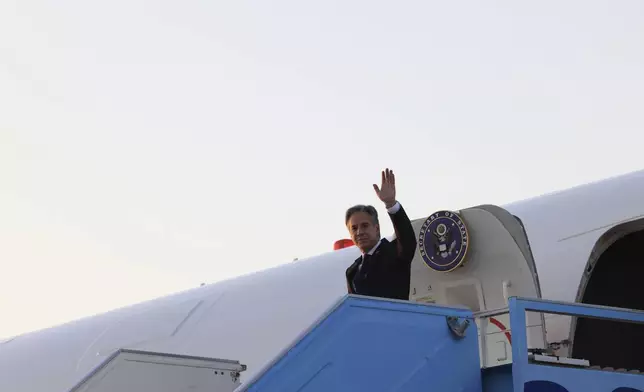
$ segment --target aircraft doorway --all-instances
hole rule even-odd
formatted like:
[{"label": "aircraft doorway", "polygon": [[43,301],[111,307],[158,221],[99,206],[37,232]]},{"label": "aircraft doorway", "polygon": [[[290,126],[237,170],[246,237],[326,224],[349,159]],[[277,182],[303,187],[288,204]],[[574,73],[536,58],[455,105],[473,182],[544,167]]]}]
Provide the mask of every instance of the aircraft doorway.
[{"label": "aircraft doorway", "polygon": [[[599,248],[600,255],[595,261],[591,260],[587,269],[587,280],[583,282],[578,299],[579,302],[591,304],[633,309],[644,310],[644,230],[640,227],[639,231],[625,230],[613,230],[599,240],[595,249]],[[572,350],[572,357],[590,360],[591,365],[620,369],[644,371],[644,324],[630,324],[606,320],[588,319],[578,319],[573,326],[574,338]],[[644,221],[628,224],[641,226]],[[609,246],[602,252],[601,253],[601,246]],[[625,235],[620,233],[631,232]]]}]

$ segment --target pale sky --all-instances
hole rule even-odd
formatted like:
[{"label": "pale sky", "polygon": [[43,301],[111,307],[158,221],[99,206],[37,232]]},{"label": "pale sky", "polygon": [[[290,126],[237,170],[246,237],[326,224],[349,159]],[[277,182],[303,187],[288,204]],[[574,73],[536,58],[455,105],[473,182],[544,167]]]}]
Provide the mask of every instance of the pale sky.
[{"label": "pale sky", "polygon": [[119,0],[107,2],[58,0],[3,0],[0,9],[0,338],[34,330],[181,290],[251,272],[331,250],[334,241],[347,236],[343,223],[344,209],[355,203],[372,203],[384,212],[371,187],[386,166],[395,169],[399,198],[413,219],[440,209],[458,209],[482,203],[501,204],[642,168],[644,137],[644,4],[640,1],[406,1],[236,1],[232,2]]}]

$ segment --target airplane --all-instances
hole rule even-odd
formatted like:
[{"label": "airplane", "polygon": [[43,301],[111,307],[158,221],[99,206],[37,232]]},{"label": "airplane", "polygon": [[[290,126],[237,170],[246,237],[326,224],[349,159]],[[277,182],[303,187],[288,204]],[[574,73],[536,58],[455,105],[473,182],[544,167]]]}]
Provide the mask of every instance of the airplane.
[{"label": "airplane", "polygon": [[[184,371],[198,379],[197,369],[213,369],[225,386],[211,391],[232,391],[257,374],[347,293],[345,270],[360,254],[350,241],[339,239],[327,253],[293,261],[270,269],[215,283],[0,341],[0,390],[19,392],[52,391],[110,391],[99,379],[124,388],[130,380]],[[410,301],[465,307],[481,314],[505,308],[509,297],[517,296],[612,306],[631,309],[644,309],[644,261],[644,169],[503,206],[481,205],[450,212],[431,208],[411,220],[419,242],[412,266]],[[600,365],[644,370],[643,344],[644,336],[641,326],[617,327],[611,322],[556,315],[529,315],[528,320],[530,347],[574,358],[583,358]],[[493,317],[477,320],[481,344],[481,368],[511,363],[511,337],[507,316],[496,312]],[[178,376],[148,390],[189,390]],[[452,221],[458,228],[442,240]],[[458,238],[458,250],[452,243]]]}]

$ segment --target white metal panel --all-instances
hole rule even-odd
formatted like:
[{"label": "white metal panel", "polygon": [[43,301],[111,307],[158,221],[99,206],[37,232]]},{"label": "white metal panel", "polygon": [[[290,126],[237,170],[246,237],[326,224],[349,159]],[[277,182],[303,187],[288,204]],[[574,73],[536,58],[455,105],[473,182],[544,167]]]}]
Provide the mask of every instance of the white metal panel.
[{"label": "white metal panel", "polygon": [[[437,272],[426,266],[421,257],[417,254],[412,264],[411,298],[428,296],[430,286],[436,303],[448,305],[457,305],[447,299],[448,289],[461,285],[474,287],[481,295],[482,307],[472,311],[480,311],[488,309],[496,309],[507,306],[504,296],[504,280],[513,282],[513,294],[526,297],[536,297],[538,292],[531,268],[532,260],[526,260],[515,239],[495,215],[482,208],[471,208],[460,211],[460,214],[466,222],[470,233],[470,250],[465,264],[451,272]],[[413,225],[416,230],[422,226],[424,219],[415,220]]]},{"label": "white metal panel", "polygon": [[245,367],[236,361],[232,361],[213,358],[205,358],[170,355],[158,353],[128,350],[119,350],[85,378],[76,386],[72,388],[69,392],[111,392],[115,391],[162,392],[188,391],[195,392],[231,392],[240,385],[239,376]]}]

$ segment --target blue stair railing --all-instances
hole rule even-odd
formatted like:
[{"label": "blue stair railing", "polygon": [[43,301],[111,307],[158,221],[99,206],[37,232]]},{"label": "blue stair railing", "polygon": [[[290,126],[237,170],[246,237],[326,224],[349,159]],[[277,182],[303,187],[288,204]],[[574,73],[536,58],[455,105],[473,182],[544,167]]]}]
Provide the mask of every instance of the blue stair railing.
[{"label": "blue stair railing", "polygon": [[[512,372],[513,392],[536,392],[644,392],[644,375],[610,371],[585,367],[560,366],[556,364],[542,363],[530,360],[526,331],[526,312],[539,312],[571,316],[630,322],[644,324],[644,312],[635,310],[623,309],[577,303],[565,303],[552,301],[511,297],[509,301],[510,321],[512,332],[512,353],[513,357]],[[608,338],[599,335],[597,339]]]}]

